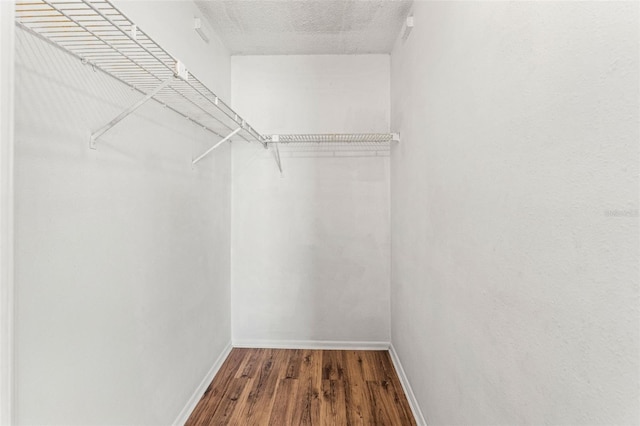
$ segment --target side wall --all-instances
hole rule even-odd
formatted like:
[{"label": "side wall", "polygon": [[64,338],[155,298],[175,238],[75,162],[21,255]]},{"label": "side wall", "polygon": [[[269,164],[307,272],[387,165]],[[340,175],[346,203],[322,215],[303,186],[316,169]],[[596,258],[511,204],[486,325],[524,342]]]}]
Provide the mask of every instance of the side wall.
[{"label": "side wall", "polygon": [[13,171],[14,157],[13,153],[14,141],[14,43],[15,39],[14,20],[14,1],[2,1],[0,5],[0,425],[9,425],[13,423],[12,419],[13,409],[12,405],[13,371],[13,235]]},{"label": "side wall", "polygon": [[[151,101],[102,137],[97,152],[88,148],[89,135],[141,96],[26,32],[18,29],[16,85],[16,271],[17,424],[170,424],[174,421],[230,340],[230,149],[226,146],[193,168],[190,158],[214,142],[204,131]],[[186,2],[117,2],[125,14],[187,64],[192,71],[224,96],[229,96],[229,55],[215,41],[207,46],[191,28],[196,5]]]},{"label": "side wall", "polygon": [[[280,148],[284,173],[280,174],[270,150],[240,142],[233,145],[232,327],[234,344],[274,344],[286,342],[287,346],[307,346],[321,341],[358,342],[389,342],[389,174],[388,153],[369,150],[344,152],[328,146],[297,145]],[[234,108],[264,133],[389,132],[389,55],[328,56],[249,56],[232,58],[232,91]]]},{"label": "side wall", "polygon": [[402,143],[392,150],[392,340],[429,424],[637,424],[639,417],[638,165],[639,147],[639,3],[565,2],[415,2],[415,28],[406,42],[399,41],[392,54],[392,130],[402,133]]}]

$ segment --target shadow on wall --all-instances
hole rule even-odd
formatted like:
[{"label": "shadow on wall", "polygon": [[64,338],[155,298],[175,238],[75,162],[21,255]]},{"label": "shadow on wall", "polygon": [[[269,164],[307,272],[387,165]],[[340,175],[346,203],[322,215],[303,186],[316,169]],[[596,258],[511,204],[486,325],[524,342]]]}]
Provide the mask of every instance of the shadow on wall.
[{"label": "shadow on wall", "polygon": [[[290,143],[280,143],[278,147],[281,158],[338,158],[342,157],[349,158],[390,157],[391,147],[391,143],[362,142],[340,143],[318,142],[292,142]],[[247,156],[243,159],[243,163],[238,165],[238,171],[242,171],[244,167],[249,167],[256,160],[262,160],[267,156],[272,157],[275,162],[275,149],[271,144],[268,149],[268,155],[264,151],[256,150],[251,156]]]},{"label": "shadow on wall", "polygon": [[343,144],[337,143],[294,143],[280,144],[279,148],[281,156],[286,158],[297,157],[321,158],[326,157],[390,157],[390,143],[356,142]]}]

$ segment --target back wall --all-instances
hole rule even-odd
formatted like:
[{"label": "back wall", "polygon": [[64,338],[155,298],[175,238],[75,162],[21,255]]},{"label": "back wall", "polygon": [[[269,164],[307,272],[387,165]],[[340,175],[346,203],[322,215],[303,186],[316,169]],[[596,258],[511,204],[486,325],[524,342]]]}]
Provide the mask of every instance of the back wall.
[{"label": "back wall", "polygon": [[[258,343],[263,346],[285,342],[290,346],[304,346],[316,341],[364,342],[389,342],[389,151],[351,148],[347,150],[320,145],[281,147],[283,174],[279,172],[271,151],[239,141],[233,145],[232,224],[232,336],[235,345]],[[389,55],[319,56],[245,56],[232,58],[232,91],[233,107],[263,133],[389,132]]]}]

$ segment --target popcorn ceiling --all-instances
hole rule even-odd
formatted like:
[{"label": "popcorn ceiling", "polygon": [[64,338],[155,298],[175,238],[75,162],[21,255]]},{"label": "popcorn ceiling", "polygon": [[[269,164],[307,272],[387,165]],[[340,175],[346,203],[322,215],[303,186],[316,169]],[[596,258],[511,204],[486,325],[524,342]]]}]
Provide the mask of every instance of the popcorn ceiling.
[{"label": "popcorn ceiling", "polygon": [[209,24],[216,32],[233,55],[322,54],[345,54],[390,53],[411,6],[411,1],[403,0],[374,0],[370,1],[354,0],[269,1],[247,0],[234,1],[200,1],[196,2]]}]

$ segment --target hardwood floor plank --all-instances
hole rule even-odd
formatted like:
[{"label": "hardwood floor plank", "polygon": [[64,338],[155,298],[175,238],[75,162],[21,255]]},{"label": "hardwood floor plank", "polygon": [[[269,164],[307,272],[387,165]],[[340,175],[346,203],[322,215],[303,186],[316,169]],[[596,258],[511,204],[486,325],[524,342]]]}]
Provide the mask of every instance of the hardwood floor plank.
[{"label": "hardwood floor plank", "polygon": [[251,425],[260,425],[267,424],[269,420],[273,402],[275,397],[275,391],[278,381],[281,368],[284,361],[280,359],[282,352],[281,350],[265,350],[260,367],[257,372],[247,399],[238,418],[243,420],[244,424]]},{"label": "hardwood floor plank", "polygon": [[233,424],[231,421],[238,405],[242,405],[248,391],[248,385],[252,380],[246,377],[241,378],[233,378],[230,383],[221,401],[213,415],[207,423],[199,423],[197,424],[218,425],[224,425]]},{"label": "hardwood floor plank", "polygon": [[364,374],[364,381],[371,381],[380,380],[383,373],[380,369],[378,362],[377,361],[378,357],[377,353],[380,351],[359,351],[362,362]]},{"label": "hardwood floor plank", "polygon": [[368,353],[372,351],[345,351],[344,355],[346,362],[347,373],[350,379],[360,382],[365,382],[369,380],[375,380],[377,377],[375,366],[375,358]]},{"label": "hardwood floor plank", "polygon": [[322,351],[316,350],[304,350],[299,380],[299,403],[294,412],[293,421],[295,425],[319,425],[320,409],[320,398],[322,370]]},{"label": "hardwood floor plank", "polygon": [[302,359],[302,350],[297,349],[293,350],[285,351],[289,353],[285,374],[285,378],[297,379],[299,376]]},{"label": "hardwood floor plank", "polygon": [[347,380],[345,383],[345,403],[347,416],[346,417],[346,422],[348,426],[363,425],[367,425],[371,424],[370,411],[368,405],[366,389],[366,382],[362,381]]},{"label": "hardwood floor plank", "polygon": [[275,426],[322,425],[350,426],[361,425],[415,425],[407,399],[387,351],[332,351],[310,350],[254,349],[233,349],[187,422],[186,426],[215,425],[270,425]]},{"label": "hardwood floor plank", "polygon": [[271,411],[269,422],[269,426],[295,425],[293,419],[295,407],[300,404],[298,393],[299,385],[299,381],[296,379],[285,378],[280,380],[276,389],[276,394]]},{"label": "hardwood floor plank", "polygon": [[238,378],[246,377],[247,378],[252,378],[254,377],[266,350],[267,349],[253,349],[248,352],[248,356],[246,356],[241,366],[238,370],[235,377]]},{"label": "hardwood floor plank", "polygon": [[340,380],[322,380],[322,400],[320,416],[320,424],[325,425],[342,426],[346,426],[346,411],[345,390],[344,381]]},{"label": "hardwood floor plank", "polygon": [[408,419],[406,424],[415,424],[412,412],[397,373],[393,364],[391,357],[388,351],[380,351],[375,355],[377,355],[379,362],[384,373],[385,379],[392,384],[393,398],[400,412],[404,419]]},{"label": "hardwood floor plank", "polygon": [[367,387],[369,394],[369,400],[373,410],[372,414],[374,424],[379,425],[415,425],[413,419],[405,417],[395,400],[393,386],[390,381],[367,381]]},{"label": "hardwood floor plank", "polygon": [[322,380],[343,380],[344,378],[345,360],[344,351],[332,350],[323,350],[323,367]]},{"label": "hardwood floor plank", "polygon": [[218,374],[208,387],[186,423],[185,426],[190,426],[204,424],[208,424],[215,411],[222,400],[223,395],[234,376],[234,374],[250,351],[248,350],[239,350],[233,349],[221,367]]}]

